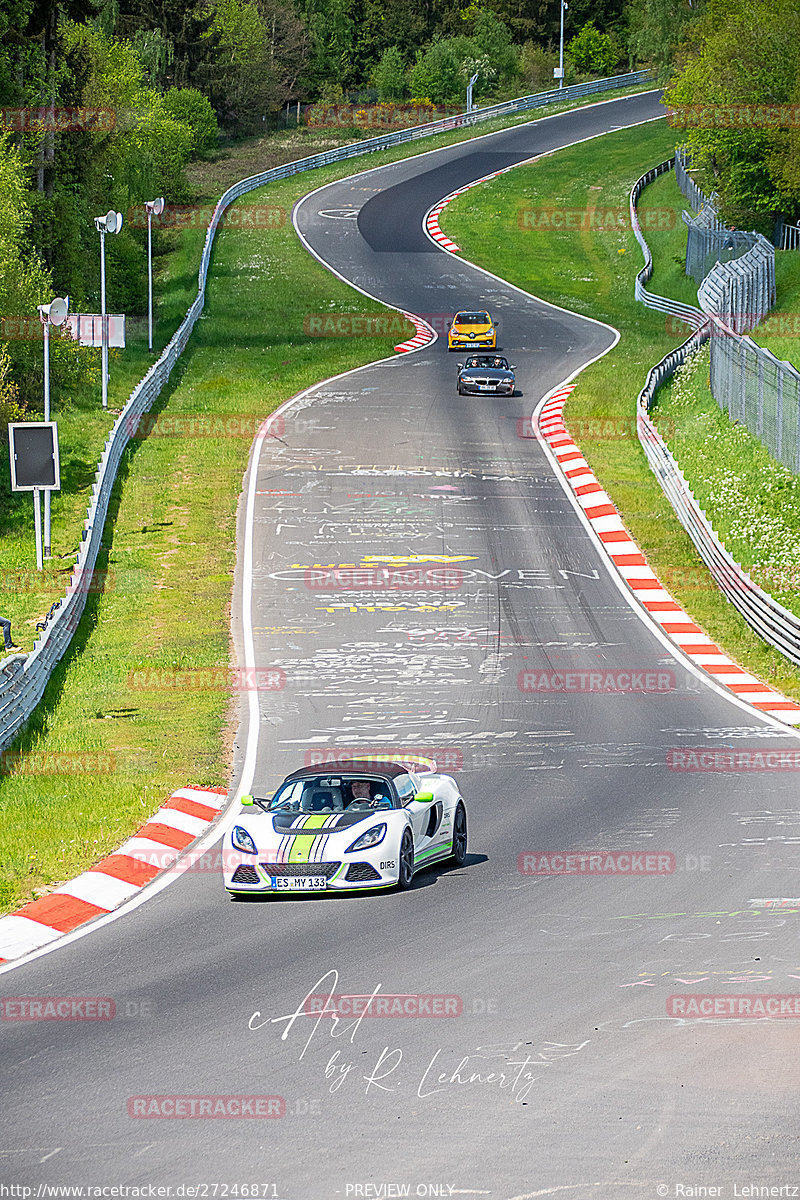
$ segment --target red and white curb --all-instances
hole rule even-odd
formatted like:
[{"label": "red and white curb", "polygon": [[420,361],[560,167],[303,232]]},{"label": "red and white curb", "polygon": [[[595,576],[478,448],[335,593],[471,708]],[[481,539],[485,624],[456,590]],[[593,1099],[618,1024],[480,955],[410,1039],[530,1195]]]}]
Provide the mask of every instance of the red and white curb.
[{"label": "red and white curb", "polygon": [[761,712],[791,725],[800,725],[800,705],[788,699],[743,669],[706,635],[662,585],[624,525],[615,507],[595,476],[579,448],[569,434],[562,415],[565,401],[576,385],[569,384],[559,388],[543,405],[538,421],[538,429],[558,462],[579,504],[620,575],[650,616],[685,654],[723,686]]},{"label": "red and white curb", "polygon": [[435,339],[435,335],[432,329],[422,320],[413,314],[404,312],[401,314],[408,320],[414,324],[416,331],[415,335],[410,339],[394,346],[394,350],[400,353],[407,353],[422,347]]},{"label": "red and white curb", "polygon": [[0,918],[0,964],[18,958],[44,946],[91,920],[107,914],[139,892],[165,869],[171,868],[190,846],[218,817],[224,806],[228,792],[224,789],[204,789],[188,787],[177,790],[136,834],[116,851],[76,878],[26,905],[16,912]]},{"label": "red and white curb", "polygon": [[443,249],[451,253],[459,253],[461,248],[443,233],[439,225],[439,217],[444,208],[457,198],[476,186],[510,171],[516,166],[521,164],[513,164],[512,166],[504,168],[477,179],[450,193],[429,210],[424,219],[424,227],[429,237],[433,240]]}]

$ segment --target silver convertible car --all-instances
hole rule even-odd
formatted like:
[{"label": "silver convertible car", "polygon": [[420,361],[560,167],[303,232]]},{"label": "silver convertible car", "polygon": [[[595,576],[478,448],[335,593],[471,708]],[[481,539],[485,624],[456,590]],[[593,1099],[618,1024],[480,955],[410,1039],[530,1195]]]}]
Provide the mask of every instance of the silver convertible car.
[{"label": "silver convertible car", "polygon": [[513,396],[515,392],[515,382],[514,367],[510,366],[506,358],[495,354],[482,354],[469,356],[463,364],[458,364],[457,390],[459,394],[472,393],[491,393]]}]

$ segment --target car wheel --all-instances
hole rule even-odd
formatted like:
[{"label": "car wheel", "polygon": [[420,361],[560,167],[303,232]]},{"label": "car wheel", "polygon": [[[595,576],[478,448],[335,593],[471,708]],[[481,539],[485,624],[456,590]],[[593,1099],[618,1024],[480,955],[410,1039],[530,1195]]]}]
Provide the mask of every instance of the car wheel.
[{"label": "car wheel", "polygon": [[414,870],[414,855],[413,838],[410,830],[406,829],[403,835],[399,858],[398,881],[398,887],[403,890],[410,888],[412,883]]},{"label": "car wheel", "polygon": [[454,817],[451,861],[458,867],[464,866],[467,855],[467,827],[466,812],[463,804],[458,803]]},{"label": "car wheel", "polygon": [[463,395],[464,393],[462,387],[458,384],[457,389],[459,395]]}]

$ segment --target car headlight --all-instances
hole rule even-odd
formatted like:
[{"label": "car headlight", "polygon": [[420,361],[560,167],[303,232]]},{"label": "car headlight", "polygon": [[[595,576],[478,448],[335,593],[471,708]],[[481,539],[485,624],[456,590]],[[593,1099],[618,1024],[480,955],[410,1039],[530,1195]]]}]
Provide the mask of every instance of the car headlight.
[{"label": "car headlight", "polygon": [[346,852],[351,852],[370,848],[382,842],[386,834],[387,826],[384,822],[372,827],[359,837],[348,847]]},{"label": "car headlight", "polygon": [[256,846],[251,836],[246,829],[241,826],[237,825],[233,829],[231,835],[232,845],[237,849],[244,852],[256,854],[257,850]]},{"label": "car headlight", "polygon": [[476,383],[476,378],[469,376],[461,376],[461,382],[463,383],[472,384]]},{"label": "car headlight", "polygon": [[486,336],[492,337],[491,336],[495,335],[496,331],[492,326],[487,332]]}]

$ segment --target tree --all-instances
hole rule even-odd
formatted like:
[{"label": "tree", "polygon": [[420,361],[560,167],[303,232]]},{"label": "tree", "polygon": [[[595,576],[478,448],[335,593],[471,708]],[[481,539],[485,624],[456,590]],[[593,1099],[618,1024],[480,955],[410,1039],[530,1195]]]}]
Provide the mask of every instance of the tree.
[{"label": "tree", "polygon": [[610,75],[615,66],[618,58],[618,51],[610,35],[600,32],[592,20],[586,22],[577,34],[569,42],[566,48],[567,56],[578,72],[584,74],[603,76]]},{"label": "tree", "polygon": [[[17,406],[37,401],[41,393],[42,359],[37,306],[53,297],[51,276],[29,242],[29,230],[32,223],[31,196],[27,182],[25,165],[19,149],[11,145],[11,135],[3,132],[0,136],[0,318],[4,321],[0,333],[0,405],[7,421],[20,411]],[[62,367],[69,371],[69,359],[75,359],[68,344],[55,338],[52,355],[54,378],[61,378]]]},{"label": "tree", "polygon": [[534,93],[551,89],[554,85],[554,68],[558,67],[558,51],[549,51],[531,41],[527,41],[520,52],[519,66],[522,86],[526,93]]},{"label": "tree", "polygon": [[437,104],[444,104],[455,101],[461,98],[463,75],[460,61],[453,44],[456,39],[444,39],[433,42],[427,50],[418,52],[417,58],[410,74],[410,84],[412,95],[419,98],[427,97]]},{"label": "tree", "polygon": [[378,94],[378,99],[382,101],[389,101],[402,100],[407,93],[407,81],[406,70],[401,53],[397,46],[391,46],[386,49],[374,71],[373,78]]},{"label": "tree", "polygon": [[488,71],[480,72],[478,84],[481,92],[485,91],[494,82],[501,88],[507,87],[516,82],[520,74],[520,63],[518,50],[513,44],[512,33],[508,26],[487,8],[479,8],[474,19],[471,38],[473,45],[471,53],[473,58],[479,62],[483,57],[488,58],[488,64],[495,80],[490,80]]},{"label": "tree", "polygon": [[194,88],[170,88],[163,94],[163,108],[167,115],[191,129],[191,154],[196,155],[207,155],[218,146],[219,130],[217,120],[213,109],[207,97]]},{"label": "tree", "polygon": [[704,11],[705,0],[631,0],[626,16],[628,24],[627,46],[637,60],[653,65],[657,69],[660,81],[665,82],[669,78],[678,48],[688,33],[691,25],[697,21]]},{"label": "tree", "polygon": [[731,223],[770,232],[775,215],[782,211],[794,216],[800,209],[796,163],[799,146],[792,105],[800,96],[800,10],[795,0],[754,0],[745,7],[735,0],[709,0],[704,16],[692,30],[692,38],[683,52],[681,64],[664,96],[674,115],[670,116],[678,137],[688,143],[697,164],[707,169],[721,198],[725,217]]},{"label": "tree", "polygon": [[355,66],[357,35],[359,21],[352,0],[300,0],[300,13],[308,32],[308,57],[301,76],[303,87],[315,94],[319,94],[326,82],[335,82],[344,87],[353,86],[357,80],[357,72]]},{"label": "tree", "polygon": [[215,40],[214,56],[198,69],[197,76],[223,123],[239,132],[261,130],[262,121],[267,112],[278,107],[293,94],[298,76],[305,65],[307,40],[303,24],[291,10],[273,0],[212,0],[210,8],[211,20],[207,36]]}]

